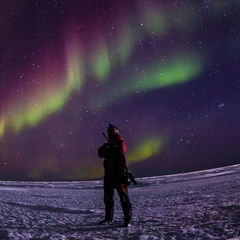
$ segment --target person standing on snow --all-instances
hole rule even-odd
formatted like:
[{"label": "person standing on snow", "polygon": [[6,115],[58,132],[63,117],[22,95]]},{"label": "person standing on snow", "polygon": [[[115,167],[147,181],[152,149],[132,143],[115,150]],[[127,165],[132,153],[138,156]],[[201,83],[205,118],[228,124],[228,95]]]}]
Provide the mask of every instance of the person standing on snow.
[{"label": "person standing on snow", "polygon": [[108,143],[104,143],[98,150],[98,155],[100,158],[104,158],[104,194],[105,214],[105,218],[99,222],[100,225],[105,224],[109,224],[113,223],[114,219],[114,193],[115,189],[117,190],[120,200],[122,208],[124,215],[124,226],[126,227],[130,226],[132,217],[132,204],[129,199],[127,185],[128,187],[128,170],[126,166],[126,160],[125,156],[126,152],[126,145],[124,140],[121,136],[119,131],[117,127],[109,123],[108,132]]}]

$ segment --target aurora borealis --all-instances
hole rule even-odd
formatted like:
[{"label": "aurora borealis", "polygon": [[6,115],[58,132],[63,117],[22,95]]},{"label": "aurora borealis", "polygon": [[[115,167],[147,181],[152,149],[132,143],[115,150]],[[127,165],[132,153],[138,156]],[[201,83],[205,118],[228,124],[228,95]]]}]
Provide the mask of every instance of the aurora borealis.
[{"label": "aurora borealis", "polygon": [[155,0],[112,1],[40,0],[5,0],[0,3],[2,11],[0,15],[1,48],[0,67],[0,180],[75,180],[99,178],[103,175],[102,160],[97,157],[97,149],[105,140],[102,135],[110,122],[118,126],[127,144],[128,149],[127,158],[129,167],[136,176],[149,176],[198,170],[240,163],[240,137],[238,133],[240,128],[240,43],[239,16],[240,5],[238,1],[208,0],[201,1]]}]

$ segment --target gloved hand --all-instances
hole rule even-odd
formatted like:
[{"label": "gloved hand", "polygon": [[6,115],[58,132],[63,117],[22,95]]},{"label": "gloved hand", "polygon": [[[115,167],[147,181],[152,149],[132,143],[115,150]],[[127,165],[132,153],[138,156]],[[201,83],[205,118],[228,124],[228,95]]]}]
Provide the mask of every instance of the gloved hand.
[{"label": "gloved hand", "polygon": [[104,143],[98,150],[98,156],[101,158],[105,158],[106,157],[108,153],[110,148],[108,143]]}]

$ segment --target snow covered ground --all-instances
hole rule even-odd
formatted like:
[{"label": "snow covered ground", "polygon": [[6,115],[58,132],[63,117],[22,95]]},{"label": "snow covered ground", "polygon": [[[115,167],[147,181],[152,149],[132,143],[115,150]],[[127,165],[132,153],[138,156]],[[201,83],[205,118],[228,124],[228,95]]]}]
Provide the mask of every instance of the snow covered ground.
[{"label": "snow covered ground", "polygon": [[1,210],[0,221],[0,239],[119,239],[138,239],[142,240],[149,239],[240,239],[240,165],[199,172],[167,176],[138,179],[138,185],[130,187],[129,191],[133,205],[133,225],[129,228],[122,228],[123,216],[118,197],[116,193],[115,218],[115,224],[111,226],[98,226],[98,221],[104,217],[104,211],[102,181],[65,182],[51,183],[41,182],[37,183],[29,182],[0,182],[0,206]]}]

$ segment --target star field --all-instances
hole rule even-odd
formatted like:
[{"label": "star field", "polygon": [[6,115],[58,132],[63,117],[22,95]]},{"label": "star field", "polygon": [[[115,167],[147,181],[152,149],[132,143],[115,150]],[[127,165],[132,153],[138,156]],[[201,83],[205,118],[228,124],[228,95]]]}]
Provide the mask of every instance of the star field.
[{"label": "star field", "polygon": [[25,0],[17,1],[1,1],[0,28],[1,37],[0,48],[0,180],[75,180],[99,178],[103,175],[102,160],[97,157],[97,148],[105,142],[102,132],[106,130],[110,121],[118,127],[127,144],[127,159],[129,167],[136,176],[149,176],[198,170],[240,163],[240,138],[238,133],[240,126],[240,82],[239,78],[240,48],[239,12],[240,8],[238,1],[211,0],[207,1],[160,1],[154,0],[122,1],[62,1],[58,0],[34,1]]}]

